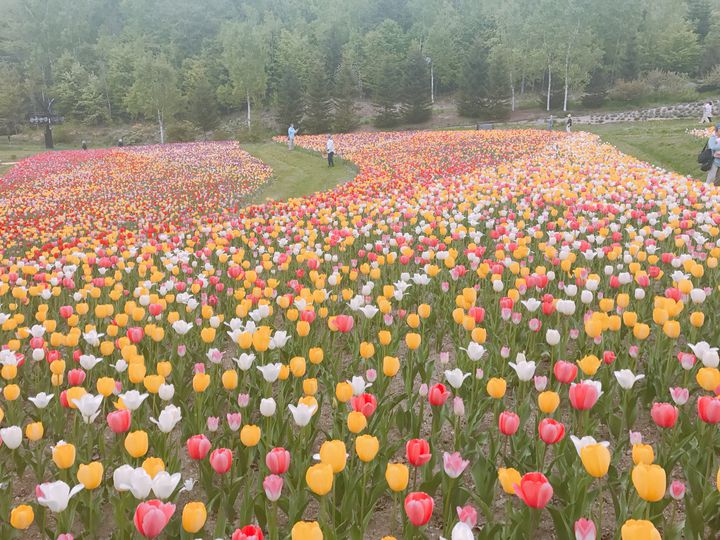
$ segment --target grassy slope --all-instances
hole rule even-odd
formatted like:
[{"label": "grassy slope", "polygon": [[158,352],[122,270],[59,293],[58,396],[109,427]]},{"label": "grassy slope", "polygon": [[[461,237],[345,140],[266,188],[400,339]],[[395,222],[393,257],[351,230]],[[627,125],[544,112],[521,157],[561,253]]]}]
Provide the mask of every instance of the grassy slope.
[{"label": "grassy slope", "polygon": [[591,132],[599,135],[603,141],[613,145],[623,152],[671,171],[701,179],[704,174],[699,168],[696,158],[704,143],[702,139],[697,138],[685,133],[685,129],[702,128],[694,120],[667,120],[661,121],[609,124],[603,125],[578,125],[577,129]]},{"label": "grassy slope", "polygon": [[273,178],[250,198],[249,203],[258,203],[270,198],[277,200],[305,196],[315,192],[327,190],[354,177],[357,171],[353,164],[335,157],[335,168],[327,167],[327,161],[320,154],[301,149],[296,147],[293,151],[288,151],[287,146],[282,143],[264,143],[242,144],[244,149],[273,168]]}]

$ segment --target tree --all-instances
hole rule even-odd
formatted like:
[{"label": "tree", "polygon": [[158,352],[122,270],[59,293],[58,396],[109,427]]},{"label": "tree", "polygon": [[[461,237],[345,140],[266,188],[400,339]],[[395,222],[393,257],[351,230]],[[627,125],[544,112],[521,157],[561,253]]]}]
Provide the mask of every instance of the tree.
[{"label": "tree", "polygon": [[137,60],[134,71],[134,81],[124,102],[130,114],[141,115],[149,120],[155,118],[158,122],[161,145],[165,140],[165,127],[166,121],[174,117],[182,108],[182,98],[177,81],[177,71],[164,55],[158,55],[144,54]]},{"label": "tree", "polygon": [[374,119],[374,124],[378,127],[384,128],[396,126],[400,117],[400,112],[398,109],[402,79],[395,63],[390,58],[384,58],[381,63],[378,70],[375,74],[372,86],[373,104],[376,109],[376,115]]},{"label": "tree", "polygon": [[277,120],[280,126],[286,126],[292,123],[298,125],[301,123],[305,110],[303,98],[303,91],[300,80],[295,71],[287,69],[282,75],[279,81],[274,105]]},{"label": "tree", "polygon": [[333,100],[334,108],[334,130],[341,132],[345,132],[352,131],[358,124],[357,107],[356,102],[360,94],[358,78],[349,61],[343,60],[335,74],[334,87],[334,96]]},{"label": "tree", "polygon": [[187,110],[188,119],[204,131],[212,130],[217,124],[219,106],[215,82],[211,77],[206,58],[197,57],[187,60],[184,64],[183,87]]},{"label": "tree", "polygon": [[251,103],[258,103],[264,99],[267,83],[268,40],[269,36],[267,28],[253,24],[249,22],[232,22],[225,25],[220,32],[220,40],[222,44],[222,61],[228,73],[229,81],[219,89],[219,96],[227,105],[236,106],[246,104],[248,130],[251,126]]},{"label": "tree", "polygon": [[0,62],[0,133],[9,136],[18,132],[21,127],[25,117],[27,103],[27,99],[20,71],[16,66],[6,62]]},{"label": "tree", "polygon": [[432,114],[431,92],[429,87],[430,81],[430,74],[428,62],[418,47],[413,47],[408,54],[403,75],[403,79],[400,112],[405,121],[411,123],[420,123],[429,119]]},{"label": "tree", "polygon": [[323,133],[328,131],[332,124],[332,113],[331,109],[332,105],[330,88],[330,84],[325,71],[325,64],[317,59],[313,64],[310,73],[311,74],[305,99],[306,106],[305,111],[305,118],[303,122],[303,129],[308,133]]},{"label": "tree", "polygon": [[57,102],[57,110],[88,125],[97,125],[107,122],[110,118],[104,93],[102,82],[97,75],[90,73],[75,59],[65,54],[58,62],[56,66],[56,82],[52,90]]},{"label": "tree", "polygon": [[501,55],[497,54],[497,50],[489,51],[486,43],[481,39],[477,39],[470,49],[463,64],[461,71],[458,101],[458,113],[462,116],[481,119],[501,120],[508,117],[510,112],[510,94],[507,82],[507,75]]}]

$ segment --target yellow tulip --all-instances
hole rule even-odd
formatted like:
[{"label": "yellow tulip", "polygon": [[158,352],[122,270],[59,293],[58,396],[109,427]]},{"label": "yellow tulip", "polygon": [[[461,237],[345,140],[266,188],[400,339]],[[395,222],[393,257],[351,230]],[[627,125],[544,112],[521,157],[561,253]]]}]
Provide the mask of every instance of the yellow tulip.
[{"label": "yellow tulip", "polygon": [[221,379],[224,389],[229,390],[234,390],[238,385],[238,375],[237,371],[233,370],[227,370],[223,372]]},{"label": "yellow tulip", "polygon": [[650,332],[650,327],[646,324],[642,323],[638,323],[633,326],[633,334],[635,338],[639,340],[643,340],[648,337]]},{"label": "yellow tulip", "polygon": [[701,367],[696,374],[696,380],[703,389],[709,392],[714,392],[720,385],[720,372],[717,368]]},{"label": "yellow tulip", "polygon": [[318,522],[312,521],[314,522],[299,521],[294,524],[291,530],[291,540],[323,540],[323,534]]},{"label": "yellow tulip", "polygon": [[324,442],[321,446],[319,452],[321,462],[328,464],[332,467],[333,473],[337,474],[345,469],[347,457],[347,450],[344,442],[340,440],[330,440]]},{"label": "yellow tulip", "polygon": [[306,372],[306,362],[305,358],[300,356],[296,356],[291,359],[289,364],[289,368],[292,374],[296,378],[300,378],[304,376]]},{"label": "yellow tulip", "polygon": [[247,447],[254,447],[259,443],[261,435],[261,431],[259,427],[255,425],[247,425],[243,426],[240,432],[240,438],[243,445]]},{"label": "yellow tulip", "polygon": [[672,339],[677,339],[680,334],[680,325],[678,321],[673,320],[669,320],[664,323],[662,328],[665,335]]},{"label": "yellow tulip", "polygon": [[372,461],[375,457],[379,450],[379,441],[376,437],[369,435],[362,435],[357,437],[355,443],[355,449],[357,454],[361,461],[366,462]]},{"label": "yellow tulip", "polygon": [[156,370],[158,374],[166,378],[169,376],[172,371],[172,364],[168,361],[162,361],[157,363]]},{"label": "yellow tulip", "polygon": [[41,421],[28,424],[25,429],[25,434],[27,438],[31,441],[36,441],[40,440],[43,436],[44,432],[44,427]]},{"label": "yellow tulip", "polygon": [[560,398],[559,394],[553,391],[544,391],[538,395],[538,405],[541,411],[546,414],[552,414],[558,407],[560,402]]},{"label": "yellow tulip", "polygon": [[490,396],[495,399],[501,399],[505,395],[506,391],[507,385],[506,381],[502,378],[492,378],[488,380],[486,387],[487,391]]},{"label": "yellow tulip", "polygon": [[399,492],[405,490],[409,481],[409,469],[405,464],[397,463],[388,463],[386,468],[385,477],[386,480],[390,489],[395,492]]},{"label": "yellow tulip", "polygon": [[184,506],[182,514],[182,526],[185,531],[194,534],[201,530],[205,524],[207,517],[207,511],[203,502],[189,502]]},{"label": "yellow tulip", "polygon": [[76,455],[76,450],[73,444],[63,442],[63,444],[59,444],[52,448],[52,460],[59,469],[68,469],[74,464]]},{"label": "yellow tulip", "polygon": [[11,510],[10,517],[10,524],[14,529],[25,530],[30,527],[34,520],[34,512],[32,507],[28,505],[19,505]]},{"label": "yellow tulip", "polygon": [[324,357],[324,353],[322,349],[323,348],[315,347],[308,350],[308,357],[311,364],[316,365],[322,363]]},{"label": "yellow tulip", "polygon": [[105,397],[108,397],[112,394],[116,387],[114,379],[110,377],[102,377],[97,380],[96,388],[99,393]]},{"label": "yellow tulip", "polygon": [[373,344],[368,342],[361,342],[359,351],[362,358],[367,359],[371,358],[375,353],[375,348]]},{"label": "yellow tulip", "polygon": [[645,520],[640,520],[628,519],[623,525],[621,529],[621,540],[661,540],[660,534],[654,526],[652,522]]},{"label": "yellow tulip", "polygon": [[405,337],[406,346],[411,350],[415,350],[418,349],[421,343],[421,338],[420,334],[410,332]]},{"label": "yellow tulip", "polygon": [[307,378],[303,380],[303,392],[307,395],[311,396],[316,394],[318,390],[318,383],[316,378]]},{"label": "yellow tulip", "polygon": [[305,476],[306,482],[311,491],[317,495],[322,496],[327,494],[332,489],[333,483],[333,468],[330,464],[321,462],[308,468]]},{"label": "yellow tulip", "polygon": [[386,356],[383,359],[383,374],[388,377],[394,377],[398,372],[400,368],[400,363],[398,357]]},{"label": "yellow tulip", "polygon": [[699,328],[703,326],[705,319],[705,313],[697,311],[690,314],[690,322],[693,327]]},{"label": "yellow tulip", "polygon": [[599,368],[601,364],[601,362],[596,355],[589,355],[576,362],[585,375],[590,376],[595,375]]},{"label": "yellow tulip", "polygon": [[160,472],[165,470],[165,465],[162,459],[157,457],[149,457],[144,460],[142,464],[142,468],[146,471],[151,478],[153,478]]},{"label": "yellow tulip", "polygon": [[192,383],[193,389],[196,393],[201,393],[205,391],[208,387],[210,383],[210,375],[206,373],[202,373],[198,372],[193,377]]},{"label": "yellow tulip", "polygon": [[10,384],[5,386],[3,390],[3,395],[7,401],[14,401],[19,397],[20,393],[20,387],[16,384]]},{"label": "yellow tulip", "polygon": [[649,465],[642,463],[634,467],[631,475],[633,484],[639,496],[644,500],[650,502],[656,502],[660,500],[664,497],[666,489],[666,475],[665,471],[661,466],[654,464]]},{"label": "yellow tulip", "polygon": [[88,490],[93,490],[100,486],[103,476],[104,468],[101,462],[96,461],[88,464],[81,464],[78,469],[77,476],[78,481]]},{"label": "yellow tulip", "polygon": [[215,340],[216,332],[215,328],[207,327],[202,329],[200,334],[203,342],[207,344],[211,343]]},{"label": "yellow tulip", "polygon": [[367,426],[367,419],[361,412],[357,411],[351,411],[348,415],[347,421],[348,429],[353,433],[357,434],[364,430]]},{"label": "yellow tulip", "polygon": [[347,382],[341,382],[336,385],[336,389],[335,394],[338,401],[342,403],[346,403],[348,401],[352,398],[352,386]]},{"label": "yellow tulip", "polygon": [[519,472],[513,468],[498,468],[498,478],[504,492],[510,495],[515,495],[514,484],[520,485],[521,480],[521,476]]},{"label": "yellow tulip", "polygon": [[127,434],[124,442],[124,446],[126,450],[132,457],[137,458],[144,456],[147,452],[149,443],[148,436],[146,432],[142,430],[134,431]]},{"label": "yellow tulip", "polygon": [[602,444],[597,443],[585,446],[580,450],[580,455],[583,465],[588,473],[595,478],[600,478],[606,475],[609,468],[611,457],[610,451]]},{"label": "yellow tulip", "polygon": [[158,394],[160,385],[165,384],[165,379],[160,375],[146,375],[143,380],[143,384],[147,391],[152,394]]},{"label": "yellow tulip", "polygon": [[649,465],[653,463],[654,459],[654,452],[652,446],[644,444],[634,444],[632,448],[632,458],[635,465],[644,464]]},{"label": "yellow tulip", "polygon": [[390,332],[386,330],[382,330],[378,332],[378,338],[381,345],[385,346],[389,345],[392,339],[392,336]]}]

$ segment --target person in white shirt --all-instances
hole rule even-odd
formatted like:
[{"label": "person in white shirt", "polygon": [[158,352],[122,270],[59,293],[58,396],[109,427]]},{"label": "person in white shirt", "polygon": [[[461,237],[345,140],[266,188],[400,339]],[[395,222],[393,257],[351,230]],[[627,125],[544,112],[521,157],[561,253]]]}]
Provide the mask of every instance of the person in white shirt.
[{"label": "person in white shirt", "polygon": [[327,157],[328,161],[328,167],[334,167],[334,161],[333,159],[335,151],[334,143],[332,137],[332,135],[328,135],[326,146]]},{"label": "person in white shirt", "polygon": [[298,130],[293,126],[295,125],[291,123],[288,129],[288,148],[289,150],[293,150],[294,146],[294,142],[295,136],[299,130]]},{"label": "person in white shirt", "polygon": [[701,124],[706,123],[712,123],[713,112],[713,108],[712,103],[709,101],[703,105],[703,113],[702,118],[700,122]]}]

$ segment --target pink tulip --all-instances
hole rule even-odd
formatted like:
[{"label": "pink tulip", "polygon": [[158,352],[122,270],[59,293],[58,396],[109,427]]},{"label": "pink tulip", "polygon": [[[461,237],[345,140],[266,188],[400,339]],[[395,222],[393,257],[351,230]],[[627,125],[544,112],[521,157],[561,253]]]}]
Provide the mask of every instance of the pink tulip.
[{"label": "pink tulip", "polygon": [[374,369],[368,369],[366,372],[366,378],[368,382],[373,383],[377,378],[377,371]]},{"label": "pink tulip", "polygon": [[678,387],[670,388],[670,393],[673,400],[677,405],[683,405],[688,402],[689,396],[689,390],[685,388]]},{"label": "pink tulip", "polygon": [[454,479],[460,476],[469,464],[469,460],[463,460],[459,452],[455,452],[451,454],[447,452],[443,452],[443,464],[445,472],[449,477]]},{"label": "pink tulip", "polygon": [[239,412],[237,413],[227,413],[226,416],[229,428],[233,431],[238,431],[241,426],[242,422],[242,416]]},{"label": "pink tulip", "polygon": [[107,422],[112,432],[117,434],[126,432],[129,430],[131,421],[131,412],[126,409],[124,410],[120,410],[108,413],[107,418]]},{"label": "pink tulip", "polygon": [[509,436],[514,435],[517,431],[519,427],[520,420],[518,415],[513,412],[509,411],[504,411],[499,415],[498,422],[499,428],[502,434]]},{"label": "pink tulip", "polygon": [[269,501],[273,502],[278,500],[280,498],[284,482],[282,477],[274,474],[266,476],[263,482],[263,488],[267,497]]},{"label": "pink tulip", "polygon": [[168,503],[164,503],[156,499],[140,503],[135,510],[134,519],[134,523],[138,531],[143,536],[151,539],[160,535],[174,513],[176,508],[174,504]]},{"label": "pink tulip", "polygon": [[579,383],[571,385],[569,392],[569,398],[572,407],[578,410],[587,410],[592,408],[600,397],[599,382],[584,380]]},{"label": "pink tulip", "polygon": [[265,461],[268,468],[273,475],[277,475],[284,474],[289,468],[291,457],[290,453],[285,448],[274,448],[267,453]]},{"label": "pink tulip", "polygon": [[676,500],[680,500],[684,497],[686,488],[684,483],[678,480],[674,480],[671,484],[669,488],[669,493],[672,498]]},{"label": "pink tulip", "polygon": [[574,527],[575,539],[578,540],[596,540],[597,534],[596,527],[593,521],[583,518],[579,518],[575,523]]},{"label": "pink tulip", "polygon": [[68,383],[72,386],[82,386],[83,382],[84,382],[86,377],[86,373],[81,369],[77,368],[69,371],[67,375],[68,377]]},{"label": "pink tulip", "polygon": [[72,534],[68,533],[59,534],[56,540],[74,540],[74,536]]},{"label": "pink tulip", "polygon": [[651,416],[654,422],[660,427],[669,428],[674,426],[678,417],[678,409],[674,406],[668,403],[654,403],[651,409]]},{"label": "pink tulip", "polygon": [[219,424],[219,417],[215,417],[211,416],[207,418],[207,427],[210,432],[214,432],[218,430]]},{"label": "pink tulip", "polygon": [[547,377],[545,376],[536,376],[538,375],[534,376],[534,383],[536,391],[541,392],[545,390],[547,386]]},{"label": "pink tulip", "polygon": [[406,497],[404,504],[404,508],[409,521],[416,527],[420,527],[424,525],[430,520],[434,506],[434,499],[424,492],[411,492]]},{"label": "pink tulip", "polygon": [[460,417],[464,416],[465,412],[464,402],[462,398],[456,395],[453,400],[453,412],[456,416],[460,416]]},{"label": "pink tulip", "polygon": [[210,464],[217,474],[224,474],[228,472],[232,465],[233,457],[232,450],[225,448],[220,448],[213,451],[210,456]]},{"label": "pink tulip", "polygon": [[237,398],[237,403],[240,408],[244,408],[248,406],[250,399],[250,398],[249,394],[239,394]]},{"label": "pink tulip", "polygon": [[211,443],[204,435],[200,434],[201,435],[195,435],[189,438],[186,444],[189,457],[194,460],[201,460],[206,457],[211,447]]},{"label": "pink tulip", "polygon": [[546,477],[542,473],[536,472],[532,472],[524,475],[521,479],[520,484],[513,484],[515,494],[528,506],[532,508],[544,508],[553,496],[553,489]]},{"label": "pink tulip", "polygon": [[564,438],[565,431],[565,425],[551,418],[545,418],[538,424],[538,429],[541,440],[547,444],[555,444]]},{"label": "pink tulip", "polygon": [[629,433],[629,437],[631,446],[637,444],[642,444],[643,439],[642,434],[641,432],[636,432],[630,431]]},{"label": "pink tulip", "polygon": [[720,399],[716,397],[703,396],[698,399],[697,403],[698,415],[703,422],[711,424],[716,424],[720,422]]},{"label": "pink tulip", "polygon": [[338,331],[342,333],[347,333],[351,331],[354,325],[354,320],[352,316],[348,315],[337,315],[334,320],[334,324]]},{"label": "pink tulip", "polygon": [[459,521],[460,521],[472,528],[476,526],[477,522],[478,515],[476,509],[469,505],[462,507],[457,507],[456,509]]},{"label": "pink tulip", "polygon": [[557,380],[562,383],[567,384],[571,383],[577,375],[578,369],[576,365],[572,363],[561,360],[555,363],[553,370],[554,375]]}]

